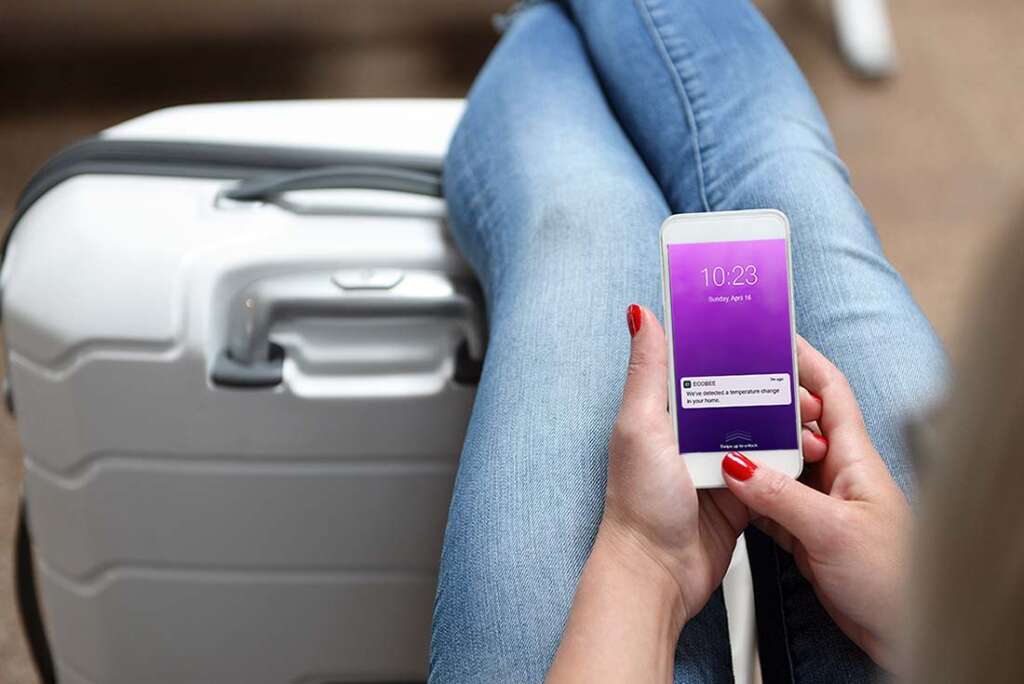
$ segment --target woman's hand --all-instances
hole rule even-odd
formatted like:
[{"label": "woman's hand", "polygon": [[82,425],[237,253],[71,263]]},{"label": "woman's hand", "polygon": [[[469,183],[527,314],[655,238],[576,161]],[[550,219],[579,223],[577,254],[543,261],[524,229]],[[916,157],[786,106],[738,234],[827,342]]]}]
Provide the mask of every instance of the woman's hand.
[{"label": "woman's hand", "polygon": [[798,343],[800,384],[821,399],[809,405],[802,401],[802,421],[817,421],[824,439],[805,429],[803,435],[805,470],[800,482],[767,467],[756,465],[756,455],[731,454],[722,461],[728,489],[753,512],[752,522],[793,555],[798,567],[814,588],[820,601],[841,629],[881,666],[898,671],[900,635],[903,631],[904,598],[908,559],[907,547],[911,518],[910,507],[869,439],[857,402],[842,372],[801,338]]},{"label": "woman's hand", "polygon": [[663,329],[654,314],[635,304],[627,312],[633,341],[622,403],[609,446],[608,479],[604,514],[597,538],[616,542],[635,558],[644,559],[663,572],[676,585],[681,616],[684,622],[698,613],[721,582],[731,560],[737,537],[748,522],[747,508],[726,490],[696,490],[679,449],[668,407],[667,346]]},{"label": "woman's hand", "polygon": [[678,447],[667,404],[667,345],[661,325],[652,313],[634,304],[626,314],[633,342],[622,404],[609,446],[607,488],[604,515],[593,547],[580,580],[569,619],[547,681],[574,682],[671,681],[674,651],[683,624],[704,606],[712,592],[719,586],[728,567],[737,536],[748,522],[748,511],[727,489],[696,491]]},{"label": "woman's hand", "polygon": [[682,625],[702,608],[727,571],[737,535],[751,521],[794,555],[797,564],[841,629],[882,666],[896,670],[907,560],[905,546],[911,519],[908,505],[871,444],[858,407],[843,374],[806,342],[799,339],[800,400],[806,485],[736,453],[722,460],[728,490],[695,490],[676,441],[667,406],[667,351],[662,327],[650,312],[634,305],[627,314],[633,339],[624,397],[609,448],[608,481],[603,519],[579,584],[569,620],[549,675],[549,682],[670,680],[675,646]]}]

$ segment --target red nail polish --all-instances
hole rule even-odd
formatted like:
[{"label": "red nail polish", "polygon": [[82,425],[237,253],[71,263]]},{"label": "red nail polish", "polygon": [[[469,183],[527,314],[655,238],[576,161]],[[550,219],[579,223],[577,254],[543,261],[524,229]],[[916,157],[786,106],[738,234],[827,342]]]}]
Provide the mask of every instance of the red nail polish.
[{"label": "red nail polish", "polygon": [[810,433],[818,440],[824,444],[824,445],[828,446],[829,443],[827,438],[823,435],[815,433]]},{"label": "red nail polish", "polygon": [[631,337],[636,335],[639,330],[640,330],[643,316],[641,307],[636,304],[631,304],[627,310],[627,323]]},{"label": "red nail polish", "polygon": [[737,480],[744,481],[749,479],[757,468],[755,463],[739,452],[729,452],[723,457],[722,466],[725,472],[731,477]]}]

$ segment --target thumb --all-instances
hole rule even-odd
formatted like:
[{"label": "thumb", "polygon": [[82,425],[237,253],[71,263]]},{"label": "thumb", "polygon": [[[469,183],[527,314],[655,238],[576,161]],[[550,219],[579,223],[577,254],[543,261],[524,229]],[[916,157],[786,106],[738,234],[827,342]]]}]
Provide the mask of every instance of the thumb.
[{"label": "thumb", "polygon": [[736,498],[759,516],[772,519],[808,547],[817,546],[823,535],[828,534],[829,522],[835,519],[837,501],[783,473],[763,465],[758,465],[739,452],[730,452],[723,458],[722,465],[726,485]]},{"label": "thumb", "polygon": [[627,309],[627,322],[632,339],[630,356],[621,410],[622,415],[639,417],[644,414],[655,412],[665,413],[667,404],[667,355],[665,335],[657,317],[647,309],[637,304],[632,304]]}]

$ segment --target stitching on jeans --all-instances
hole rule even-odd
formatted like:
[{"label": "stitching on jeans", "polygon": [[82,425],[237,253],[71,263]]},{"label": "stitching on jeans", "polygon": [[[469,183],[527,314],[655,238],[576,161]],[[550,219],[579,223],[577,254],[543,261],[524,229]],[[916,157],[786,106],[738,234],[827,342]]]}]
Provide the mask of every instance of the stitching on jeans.
[{"label": "stitching on jeans", "polygon": [[782,627],[784,648],[790,676],[790,681],[794,684],[796,680],[789,634],[789,630],[786,618],[785,598],[782,583],[782,571],[779,559],[779,549],[772,541],[772,556],[775,564],[776,574],[776,584],[778,589],[779,599],[779,609]]},{"label": "stitching on jeans", "polygon": [[[477,168],[476,146],[463,143],[464,148],[469,147],[463,154],[463,163],[451,183],[445,183],[449,188],[453,185],[469,183],[472,188],[470,196],[463,205],[469,215],[469,221],[474,227],[472,240],[476,242],[483,263],[479,264],[480,270],[485,271],[494,276],[492,252],[493,247],[490,232],[492,210],[491,209],[492,202],[486,184],[482,183]],[[486,294],[490,284],[485,284],[484,289]],[[451,221],[451,216],[449,211],[446,221]],[[483,284],[486,279],[477,274]],[[450,154],[446,160],[446,170],[451,167],[447,164]],[[459,128],[463,128],[464,122],[460,122]],[[458,130],[452,140],[459,134]],[[498,278],[492,277],[491,281]]]},{"label": "stitching on jeans", "polygon": [[654,40],[659,54],[672,77],[675,88],[683,106],[692,134],[697,177],[701,201],[705,211],[711,211],[711,207],[707,197],[704,168],[695,114],[693,110],[692,101],[687,91],[683,78],[670,55],[660,30],[655,22],[647,0],[633,0],[642,17],[650,35]]}]

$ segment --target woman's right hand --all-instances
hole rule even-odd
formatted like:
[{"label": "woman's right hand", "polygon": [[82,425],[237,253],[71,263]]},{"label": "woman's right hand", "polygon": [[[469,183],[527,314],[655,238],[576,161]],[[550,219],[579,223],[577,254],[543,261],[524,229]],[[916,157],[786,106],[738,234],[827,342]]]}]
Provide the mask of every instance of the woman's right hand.
[{"label": "woman's right hand", "polygon": [[912,521],[909,506],[868,436],[859,407],[845,377],[833,364],[801,338],[798,345],[800,384],[821,400],[820,416],[803,416],[804,422],[817,421],[824,439],[804,434],[805,460],[808,464],[800,482],[734,452],[723,459],[724,479],[730,491],[751,510],[752,522],[793,555],[798,568],[813,587],[819,599],[840,628],[878,664],[890,670],[899,670],[908,559],[909,533]]}]

